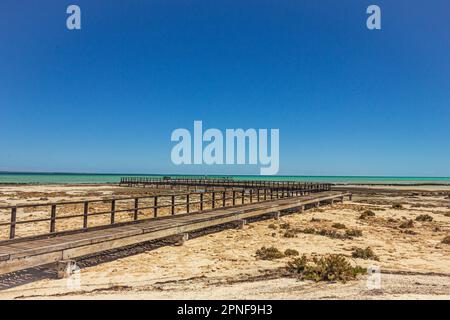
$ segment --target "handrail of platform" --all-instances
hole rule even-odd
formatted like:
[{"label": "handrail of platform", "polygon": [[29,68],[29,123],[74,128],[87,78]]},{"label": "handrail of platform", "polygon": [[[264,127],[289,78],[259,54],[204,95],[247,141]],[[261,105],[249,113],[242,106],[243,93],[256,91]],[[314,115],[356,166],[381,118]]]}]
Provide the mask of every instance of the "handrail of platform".
[{"label": "handrail of platform", "polygon": [[[47,222],[49,223],[49,232],[35,235],[51,235],[57,233],[57,222],[63,220],[74,218],[82,218],[82,226],[81,230],[86,230],[92,228],[88,226],[89,218],[93,216],[106,215],[110,215],[109,224],[94,225],[94,227],[117,224],[116,214],[126,212],[130,213],[129,221],[134,221],[141,220],[139,216],[139,210],[148,210],[153,211],[153,217],[158,218],[158,209],[170,208],[170,215],[200,212],[207,208],[212,209],[219,207],[231,207],[243,204],[283,198],[294,197],[314,192],[327,191],[326,186],[317,185],[311,188],[284,188],[261,186],[249,186],[237,190],[233,188],[224,187],[224,189],[219,191],[215,190],[210,191],[181,193],[175,194],[163,194],[147,196],[89,200],[31,204],[27,204],[11,206],[1,206],[0,210],[10,210],[10,218],[8,222],[0,222],[0,227],[9,227],[9,239],[19,238],[16,235],[16,227],[19,225]],[[49,216],[43,218],[24,220],[19,218],[20,214],[18,209],[31,208],[38,208],[41,207],[49,207]],[[58,208],[69,205],[81,205],[82,209],[82,213],[78,213],[65,215],[58,215]],[[107,203],[111,204],[109,210],[93,211],[92,204]],[[119,208],[119,203],[133,200],[132,207]],[[194,205],[199,205],[199,210],[192,211]],[[80,230],[80,228],[76,228],[63,231]],[[143,203],[145,200],[150,200],[151,203]],[[183,212],[178,211],[180,207],[184,208]]]}]

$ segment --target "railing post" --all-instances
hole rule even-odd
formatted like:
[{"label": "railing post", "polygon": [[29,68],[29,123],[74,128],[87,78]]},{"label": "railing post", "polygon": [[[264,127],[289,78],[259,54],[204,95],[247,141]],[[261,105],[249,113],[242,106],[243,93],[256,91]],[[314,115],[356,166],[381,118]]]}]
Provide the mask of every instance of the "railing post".
[{"label": "railing post", "polygon": [[158,202],[157,198],[159,197],[155,196],[154,199],[154,217],[157,217],[157,206]]},{"label": "railing post", "polygon": [[234,189],[232,192],[232,203],[234,207],[236,203],[236,201],[235,203],[236,199],[236,192]]},{"label": "railing post", "polygon": [[245,202],[245,189],[243,189],[242,192],[242,204],[246,203]]},{"label": "railing post", "polygon": [[226,191],[223,191],[222,194],[222,207],[225,207],[226,203]]},{"label": "railing post", "polygon": [[212,209],[216,208],[215,207],[215,193],[213,190],[212,195]]},{"label": "railing post", "polygon": [[175,195],[172,195],[171,198],[171,214],[174,215],[175,215]]},{"label": "railing post", "polygon": [[189,213],[190,207],[189,202],[190,204],[190,194],[187,194],[186,197],[186,207],[187,213]]},{"label": "railing post", "polygon": [[250,203],[254,202],[253,201],[253,189],[250,189]]},{"label": "railing post", "polygon": [[139,202],[139,198],[135,198],[134,205],[134,215],[133,219],[136,220],[138,220],[138,214]]},{"label": "railing post", "polygon": [[16,222],[17,208],[15,207],[13,207],[11,211],[11,215],[10,234],[9,238],[12,239],[16,238],[15,237]]},{"label": "railing post", "polygon": [[85,230],[88,226],[88,214],[89,202],[87,201],[84,202],[83,220],[83,227]]},{"label": "railing post", "polygon": [[204,192],[200,193],[200,211],[203,211],[203,193]]},{"label": "railing post", "polygon": [[115,222],[115,199],[111,200],[111,224],[114,224]]},{"label": "railing post", "polygon": [[257,192],[257,202],[261,201],[260,200],[260,190],[258,187]]},{"label": "railing post", "polygon": [[50,229],[50,233],[54,233],[56,228],[55,229],[56,217],[56,205],[53,204],[51,207],[51,214]]}]

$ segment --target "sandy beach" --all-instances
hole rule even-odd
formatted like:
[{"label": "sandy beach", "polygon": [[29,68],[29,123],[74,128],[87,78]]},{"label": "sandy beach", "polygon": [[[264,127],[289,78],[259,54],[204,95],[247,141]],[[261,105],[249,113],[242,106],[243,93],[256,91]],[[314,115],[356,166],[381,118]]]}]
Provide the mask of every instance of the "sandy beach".
[{"label": "sandy beach", "polygon": [[[216,229],[196,233],[182,246],[174,246],[171,242],[155,241],[90,257],[77,261],[80,271],[80,285],[76,287],[69,285],[67,279],[56,279],[55,271],[44,267],[22,271],[0,277],[0,299],[450,299],[450,245],[441,242],[450,232],[450,187],[394,187],[340,186],[351,190],[354,194],[352,201],[326,206],[284,216],[280,220],[266,219],[247,224],[243,229]],[[293,249],[309,257],[320,257],[330,254],[341,254],[347,257],[351,263],[362,267],[379,266],[381,270],[381,289],[371,290],[367,287],[367,274],[346,283],[303,281],[286,273],[285,267],[289,257],[271,260],[257,259],[255,252],[263,246],[273,246],[282,251]],[[133,194],[151,194],[154,190],[134,190],[111,185],[0,185],[0,205],[6,205],[54,201],[81,200]],[[306,229],[333,230],[337,223],[341,224],[338,231],[356,229],[361,231],[363,235],[349,239],[297,231]],[[351,257],[354,249],[371,247],[378,260]],[[431,221],[418,221],[416,217],[427,215],[431,217]],[[361,219],[361,214],[369,210],[375,215]],[[414,221],[408,228],[401,227],[409,220]],[[288,230],[294,231],[292,236],[285,236]]]}]

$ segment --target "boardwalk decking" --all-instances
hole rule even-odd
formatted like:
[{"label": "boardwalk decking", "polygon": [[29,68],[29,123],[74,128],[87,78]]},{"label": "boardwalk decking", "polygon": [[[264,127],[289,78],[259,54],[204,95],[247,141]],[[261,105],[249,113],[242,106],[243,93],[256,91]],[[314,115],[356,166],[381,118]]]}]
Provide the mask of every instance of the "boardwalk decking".
[{"label": "boardwalk decking", "polygon": [[60,261],[78,258],[88,255],[152,240],[175,236],[210,227],[254,217],[283,211],[307,205],[336,200],[343,200],[344,196],[352,196],[348,193],[327,191],[307,195],[266,201],[193,213],[142,220],[121,225],[114,225],[95,230],[87,230],[69,234],[57,235],[45,238],[27,238],[0,242],[0,274],[8,273],[19,270],[48,264]]}]

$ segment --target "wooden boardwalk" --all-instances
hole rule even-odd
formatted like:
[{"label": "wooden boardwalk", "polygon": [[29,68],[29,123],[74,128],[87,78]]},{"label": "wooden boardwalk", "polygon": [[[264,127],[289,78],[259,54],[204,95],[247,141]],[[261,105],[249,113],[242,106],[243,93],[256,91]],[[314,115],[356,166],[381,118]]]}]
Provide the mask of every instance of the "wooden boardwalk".
[{"label": "wooden boardwalk", "polygon": [[256,203],[245,204],[192,213],[161,217],[108,226],[92,230],[88,229],[73,233],[54,235],[50,237],[32,237],[20,239],[7,240],[0,243],[0,274],[3,274],[29,268],[77,258],[144,242],[173,236],[177,236],[181,239],[186,239],[186,235],[190,232],[228,223],[244,223],[245,219],[270,214],[277,216],[284,211],[298,208],[303,209],[307,205],[319,205],[323,202],[343,201],[345,195],[351,197],[351,193],[341,192],[325,191],[312,194],[289,198],[269,200]]}]

